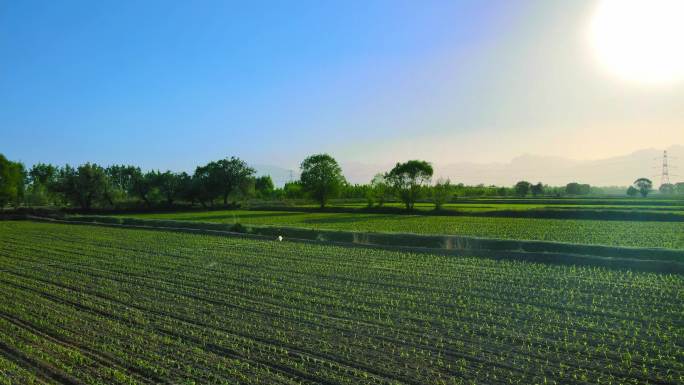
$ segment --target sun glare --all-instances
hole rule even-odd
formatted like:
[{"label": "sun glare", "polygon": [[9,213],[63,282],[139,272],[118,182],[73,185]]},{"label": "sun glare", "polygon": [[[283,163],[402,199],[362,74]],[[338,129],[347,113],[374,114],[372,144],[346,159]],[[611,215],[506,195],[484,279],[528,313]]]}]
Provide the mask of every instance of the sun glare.
[{"label": "sun glare", "polygon": [[602,0],[596,8],[590,23],[590,40],[598,60],[602,66],[622,79],[647,84],[669,84],[684,80],[684,0]]}]

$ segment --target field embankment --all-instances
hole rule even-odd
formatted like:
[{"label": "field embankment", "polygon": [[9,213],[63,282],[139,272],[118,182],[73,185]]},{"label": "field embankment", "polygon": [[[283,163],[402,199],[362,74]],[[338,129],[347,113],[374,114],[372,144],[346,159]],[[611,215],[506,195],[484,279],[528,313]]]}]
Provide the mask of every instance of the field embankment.
[{"label": "field embankment", "polygon": [[424,251],[458,255],[476,255],[487,258],[521,260],[557,264],[569,264],[588,265],[645,271],[676,273],[684,274],[684,250],[659,248],[638,248],[537,241],[497,239],[446,235],[432,235],[389,233],[368,233],[332,230],[319,230],[293,227],[261,226],[190,221],[164,220],[91,216],[73,216],[63,219],[63,223],[84,224],[96,224],[108,226],[168,230],[184,232],[234,236],[246,236],[272,240],[281,235],[287,240],[360,246],[401,250]]},{"label": "field embankment", "polygon": [[116,215],[121,218],[153,219],[206,222],[263,226],[295,227],[318,230],[331,230],[361,232],[403,233],[429,235],[455,235],[469,237],[553,242],[624,247],[655,248],[684,249],[684,222],[636,221],[548,219],[532,218],[509,218],[466,216],[439,216],[392,214],[289,211],[224,210],[220,211],[127,214]]}]

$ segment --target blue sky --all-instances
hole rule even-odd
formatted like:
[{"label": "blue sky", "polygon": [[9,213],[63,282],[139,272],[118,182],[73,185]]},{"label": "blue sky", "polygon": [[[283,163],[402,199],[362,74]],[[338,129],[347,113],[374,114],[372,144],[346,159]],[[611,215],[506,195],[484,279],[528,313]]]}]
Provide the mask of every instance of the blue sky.
[{"label": "blue sky", "polygon": [[[583,57],[579,34],[592,2],[494,1],[257,1],[249,2],[209,1],[185,2],[159,1],[17,1],[0,3],[0,152],[31,165],[37,161],[78,164],[88,161],[104,164],[131,163],[147,168],[189,170],[208,160],[237,155],[252,163],[295,167],[306,155],[326,151],[344,162],[390,163],[410,157],[422,157],[435,162],[502,161],[523,153],[557,154],[565,148],[567,156],[597,158],[649,146],[672,144],[675,126],[681,122],[681,87],[656,90],[631,89],[604,77]],[[604,140],[629,118],[630,132],[623,140],[598,149],[580,145],[587,134],[605,130]],[[663,134],[645,143],[639,127],[657,122],[663,126]]]}]

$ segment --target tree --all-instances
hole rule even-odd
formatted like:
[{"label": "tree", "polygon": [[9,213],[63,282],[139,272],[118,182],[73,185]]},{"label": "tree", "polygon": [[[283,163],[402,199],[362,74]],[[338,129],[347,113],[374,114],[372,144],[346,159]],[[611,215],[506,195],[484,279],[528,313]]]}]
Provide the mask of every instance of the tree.
[{"label": "tree", "polygon": [[43,205],[49,202],[56,202],[55,195],[50,192],[50,185],[56,182],[57,169],[54,165],[39,163],[32,166],[28,173],[28,181],[24,199],[25,204],[30,206],[37,205]]},{"label": "tree", "polygon": [[19,199],[23,196],[25,181],[25,170],[23,164],[18,162],[9,161],[4,155],[0,154],[0,209],[4,208],[9,203],[14,202],[17,206]]},{"label": "tree", "polygon": [[240,194],[242,198],[251,198],[256,196],[256,178],[252,176],[243,179],[240,183],[236,191]]},{"label": "tree", "polygon": [[591,191],[591,186],[588,184],[581,184],[576,182],[572,182],[567,184],[565,189],[565,193],[569,195],[588,195]]},{"label": "tree", "polygon": [[57,192],[63,194],[66,200],[79,206],[83,209],[88,210],[92,207],[95,202],[106,199],[105,194],[108,182],[105,170],[100,166],[96,164],[87,163],[76,168],[76,169],[68,165],[59,170],[56,182],[52,188]]},{"label": "tree", "polygon": [[57,174],[57,168],[50,164],[39,163],[32,166],[31,170],[29,172],[29,176],[32,184],[40,184],[46,186],[51,183],[55,181]]},{"label": "tree", "polygon": [[448,202],[453,195],[452,187],[451,183],[449,179],[444,180],[440,178],[432,188],[432,198],[435,205],[435,210],[441,210],[444,204],[444,203]]},{"label": "tree", "polygon": [[168,206],[172,206],[174,201],[177,197],[181,189],[181,174],[177,174],[170,171],[167,171],[163,173],[157,172],[152,174],[152,185],[157,188],[164,198]]},{"label": "tree", "polygon": [[407,210],[412,210],[417,199],[419,199],[422,193],[422,186],[429,183],[433,174],[433,169],[431,164],[425,161],[417,160],[410,160],[404,163],[397,163],[395,167],[385,175],[385,178],[399,196],[406,206]]},{"label": "tree", "polygon": [[110,181],[113,192],[113,194],[121,198],[126,197],[134,191],[133,186],[134,180],[140,173],[140,168],[130,165],[113,165],[106,168],[105,171]]},{"label": "tree", "polygon": [[684,195],[684,182],[678,182],[680,183],[676,183],[674,189],[675,189],[675,193],[679,194]]},{"label": "tree", "polygon": [[231,157],[207,164],[210,177],[222,196],[224,205],[227,205],[229,195],[245,187],[247,179],[254,175],[256,171],[250,167],[242,160],[236,157]]},{"label": "tree", "polygon": [[532,184],[526,181],[518,181],[514,187],[515,192],[517,196],[521,197],[525,197],[529,192],[531,188]]},{"label": "tree", "polygon": [[283,193],[286,199],[297,199],[303,197],[303,191],[301,182],[297,181],[291,182],[286,182],[283,188]]},{"label": "tree", "polygon": [[192,187],[193,195],[200,203],[205,208],[208,201],[211,206],[218,195],[220,187],[219,182],[215,177],[215,173],[211,169],[211,165],[197,166],[192,179]]},{"label": "tree", "polygon": [[675,189],[674,190],[675,186],[672,184],[668,184],[670,183],[666,184],[662,184],[659,188],[659,192],[662,194],[666,195],[670,195],[674,193]]},{"label": "tree", "polygon": [[186,201],[193,205],[197,199],[197,193],[193,179],[194,178],[185,172],[181,172],[181,173],[177,175],[178,181],[178,198]]},{"label": "tree", "polygon": [[321,208],[325,207],[328,200],[338,195],[345,181],[341,169],[336,160],[327,154],[318,154],[307,157],[300,165],[301,172],[300,179],[303,190],[319,203]]},{"label": "tree", "polygon": [[130,180],[130,191],[131,195],[136,196],[142,201],[143,201],[148,208],[150,208],[152,204],[149,196],[154,186],[154,182],[155,174],[151,172],[146,173],[142,173],[140,169],[136,167],[128,171],[131,173]]},{"label": "tree", "polygon": [[542,195],[544,192],[544,187],[542,183],[540,182],[539,182],[536,184],[531,186],[530,189],[533,196],[536,197],[539,195]]},{"label": "tree", "polygon": [[390,189],[387,181],[384,174],[378,172],[371,181],[369,188],[366,192],[367,196],[366,197],[370,207],[375,202],[378,207],[382,207],[387,200]]},{"label": "tree", "polygon": [[633,184],[633,185],[639,192],[642,196],[643,197],[647,197],[647,196],[650,192],[652,189],[652,181],[646,178],[638,178]]},{"label": "tree", "polygon": [[259,198],[268,198],[272,196],[274,189],[274,183],[269,175],[265,175],[256,178],[254,182],[255,190]]},{"label": "tree", "polygon": [[638,190],[633,186],[629,186],[627,190],[626,194],[631,197],[635,197],[638,193]]}]

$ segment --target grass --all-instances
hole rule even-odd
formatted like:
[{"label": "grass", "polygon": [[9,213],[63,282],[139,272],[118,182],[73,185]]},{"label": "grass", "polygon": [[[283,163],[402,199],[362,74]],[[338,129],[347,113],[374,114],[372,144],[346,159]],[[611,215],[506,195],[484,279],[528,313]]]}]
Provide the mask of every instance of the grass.
[{"label": "grass", "polygon": [[438,216],[360,213],[322,213],[308,212],[228,210],[223,211],[129,214],[119,215],[120,217],[153,218],[158,219],[200,221],[223,223],[238,223],[256,225],[268,225],[369,232],[395,232],[425,234],[453,234],[457,235],[509,239],[538,240],[584,244],[597,244],[614,246],[684,248],[684,222],[627,221],[520,218],[473,217],[465,216]]},{"label": "grass", "polygon": [[411,384],[516,383],[520,384],[597,383],[680,383],[684,380],[683,325],[684,280],[683,276],[433,255],[296,243],[263,241],[164,232],[25,222],[0,222],[0,374],[0,384],[58,383],[95,384],[171,383],[178,384],[240,383]]}]

